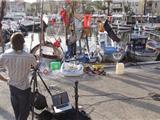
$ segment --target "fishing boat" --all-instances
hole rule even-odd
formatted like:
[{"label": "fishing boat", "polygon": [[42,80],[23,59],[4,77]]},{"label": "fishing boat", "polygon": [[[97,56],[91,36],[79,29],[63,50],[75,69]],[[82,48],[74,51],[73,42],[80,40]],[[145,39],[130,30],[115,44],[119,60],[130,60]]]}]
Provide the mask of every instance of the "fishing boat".
[{"label": "fishing boat", "polygon": [[125,22],[117,20],[113,23],[112,22],[112,27],[113,29],[124,30],[131,30],[132,26],[130,25],[125,24]]},{"label": "fishing boat", "polygon": [[142,27],[144,31],[155,31],[156,29],[156,25],[154,24],[152,19],[149,19],[154,17],[155,16],[150,16],[148,13],[147,18],[147,23],[144,25]]},{"label": "fishing boat", "polygon": [[119,43],[118,43],[114,41],[110,38],[109,39],[108,34],[105,30],[105,32],[99,32],[98,39],[101,50],[100,52],[103,58],[103,60],[105,60],[115,62],[121,61],[124,57],[125,55],[125,47],[121,45],[123,44]]},{"label": "fishing boat", "polygon": [[60,70],[61,73],[65,76],[72,77],[81,76],[84,72],[83,73],[83,68],[84,68],[82,64],[77,64],[69,62],[66,62],[62,63]]},{"label": "fishing boat", "polygon": [[152,24],[147,24],[143,26],[142,27],[144,31],[155,31],[156,30],[156,26]]},{"label": "fishing boat", "polygon": [[125,20],[125,16],[122,14],[115,14],[117,15],[112,15],[113,19],[113,23],[111,24],[112,28],[112,29],[125,30],[131,30],[132,26],[133,25],[128,25]]},{"label": "fishing boat", "polygon": [[140,61],[144,61],[142,62],[149,61],[155,61],[157,59],[159,52],[155,51],[157,50],[150,49],[146,47],[148,41],[148,37],[146,36],[134,33],[135,34],[131,34],[130,36],[130,40],[128,46],[127,52],[129,57],[135,60]]},{"label": "fishing boat", "polygon": [[147,48],[150,49],[157,51],[159,54],[159,55],[158,55],[156,60],[159,61],[160,59],[160,41],[159,43],[157,40],[152,40],[152,39],[148,41],[146,45]]}]

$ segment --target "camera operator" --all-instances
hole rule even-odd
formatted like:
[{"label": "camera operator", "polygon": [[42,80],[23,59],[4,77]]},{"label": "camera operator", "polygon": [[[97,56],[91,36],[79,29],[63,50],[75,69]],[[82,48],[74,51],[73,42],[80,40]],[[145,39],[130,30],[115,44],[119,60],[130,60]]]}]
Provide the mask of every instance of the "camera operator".
[{"label": "camera operator", "polygon": [[9,78],[8,80],[4,77],[0,75],[0,79],[4,81],[8,81],[8,83],[10,90],[11,103],[14,111],[16,120],[27,120],[29,114],[30,108],[30,98],[31,90],[29,80],[29,74],[31,66],[34,66],[34,68],[37,64],[35,57],[31,54],[28,53],[23,50],[25,41],[24,40],[24,36],[19,32],[12,34],[10,41],[11,39],[12,48],[8,50],[0,56],[0,66],[2,66],[7,69]]}]

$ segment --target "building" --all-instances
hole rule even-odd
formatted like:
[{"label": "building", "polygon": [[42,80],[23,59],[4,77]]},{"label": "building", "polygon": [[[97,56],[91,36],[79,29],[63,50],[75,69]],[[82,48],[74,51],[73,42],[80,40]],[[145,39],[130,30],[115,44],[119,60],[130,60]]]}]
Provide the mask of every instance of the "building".
[{"label": "building", "polygon": [[146,0],[146,5],[145,9],[146,7],[145,13],[148,14],[152,15],[156,15],[160,16],[160,0]]},{"label": "building", "polygon": [[26,16],[24,15],[28,14],[28,12],[32,11],[30,10],[31,8],[31,3],[28,3],[21,0],[16,0],[14,1],[9,1],[7,2],[7,6],[6,10],[7,8],[6,12],[7,11],[6,15],[11,16],[11,15],[13,16],[17,15],[15,16]]},{"label": "building", "polygon": [[113,1],[111,5],[111,13],[114,14],[120,14],[124,12],[124,6],[123,2],[119,1]]}]

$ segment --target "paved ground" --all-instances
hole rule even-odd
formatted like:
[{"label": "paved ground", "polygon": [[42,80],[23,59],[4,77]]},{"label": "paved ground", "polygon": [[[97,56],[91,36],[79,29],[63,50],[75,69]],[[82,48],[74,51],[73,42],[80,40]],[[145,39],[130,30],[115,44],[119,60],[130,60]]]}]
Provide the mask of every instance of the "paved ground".
[{"label": "paved ground", "polygon": [[[115,75],[115,68],[106,68],[107,76],[90,75],[86,75],[86,74],[81,77],[75,77],[73,78],[69,77],[65,77],[60,74],[56,73],[52,75],[48,76],[43,76],[43,77],[48,87],[50,85],[55,85],[62,88],[62,89],[67,91],[69,95],[70,100],[74,107],[74,83],[77,79],[79,82],[79,105],[83,107],[83,110],[85,110],[93,120],[160,120],[160,101],[155,101],[148,96],[149,93],[155,92],[160,94],[160,64],[155,65],[128,67],[125,68],[125,74],[121,75]],[[9,93],[8,87],[6,83],[0,81],[0,120],[14,120],[13,111],[10,104]],[[43,85],[41,85],[41,90],[43,94],[44,92],[49,102],[50,100],[50,96],[43,87]],[[41,84],[41,81],[38,82]]]}]

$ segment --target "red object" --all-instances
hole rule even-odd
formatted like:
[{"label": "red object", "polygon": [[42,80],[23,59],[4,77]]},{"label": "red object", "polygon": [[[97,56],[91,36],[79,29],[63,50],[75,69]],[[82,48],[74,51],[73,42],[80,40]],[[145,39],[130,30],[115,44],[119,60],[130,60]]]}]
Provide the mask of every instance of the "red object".
[{"label": "red object", "polygon": [[65,0],[66,3],[70,4],[71,2],[71,0]]},{"label": "red object", "polygon": [[43,74],[47,75],[48,74],[48,70],[46,69],[44,69]]},{"label": "red object", "polygon": [[90,28],[91,24],[91,22],[92,16],[88,14],[84,16],[84,28]]},{"label": "red object", "polygon": [[61,47],[60,41],[58,40],[57,40],[52,44],[57,48]]},{"label": "red object", "polygon": [[63,8],[62,9],[60,13],[61,16],[63,21],[65,24],[66,25],[70,24],[69,23],[69,17],[66,10]]},{"label": "red object", "polygon": [[54,25],[56,21],[56,19],[55,18],[52,18],[52,26],[54,26]]},{"label": "red object", "polygon": [[108,21],[111,22],[112,22],[112,18],[114,18],[112,16],[108,16]]}]

